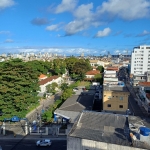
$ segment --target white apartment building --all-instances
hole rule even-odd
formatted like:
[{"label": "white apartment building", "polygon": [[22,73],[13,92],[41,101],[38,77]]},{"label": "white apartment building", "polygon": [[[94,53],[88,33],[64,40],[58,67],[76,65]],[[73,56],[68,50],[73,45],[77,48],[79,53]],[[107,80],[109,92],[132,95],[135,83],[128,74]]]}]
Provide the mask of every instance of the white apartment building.
[{"label": "white apartment building", "polygon": [[144,46],[134,47],[131,57],[131,74],[137,75],[140,74],[144,74],[148,71],[150,71],[150,45],[142,45]]}]

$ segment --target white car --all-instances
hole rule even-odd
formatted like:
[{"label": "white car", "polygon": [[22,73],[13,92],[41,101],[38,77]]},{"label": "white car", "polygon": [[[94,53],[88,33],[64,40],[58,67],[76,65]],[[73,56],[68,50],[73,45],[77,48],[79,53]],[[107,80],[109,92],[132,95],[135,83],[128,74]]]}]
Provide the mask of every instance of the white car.
[{"label": "white car", "polygon": [[78,91],[78,88],[74,88],[73,90],[74,92]]},{"label": "white car", "polygon": [[52,143],[50,139],[41,139],[43,140],[38,140],[36,143],[37,146],[51,146]]}]

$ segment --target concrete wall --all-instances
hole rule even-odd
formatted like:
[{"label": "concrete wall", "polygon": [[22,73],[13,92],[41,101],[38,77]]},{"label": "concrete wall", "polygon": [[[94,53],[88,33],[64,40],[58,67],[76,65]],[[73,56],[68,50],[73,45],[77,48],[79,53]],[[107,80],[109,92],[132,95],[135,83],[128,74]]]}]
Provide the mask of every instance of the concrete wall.
[{"label": "concrete wall", "polygon": [[145,149],[131,147],[118,145],[107,143],[94,141],[90,140],[77,138],[71,137],[67,137],[67,150],[143,150]]}]

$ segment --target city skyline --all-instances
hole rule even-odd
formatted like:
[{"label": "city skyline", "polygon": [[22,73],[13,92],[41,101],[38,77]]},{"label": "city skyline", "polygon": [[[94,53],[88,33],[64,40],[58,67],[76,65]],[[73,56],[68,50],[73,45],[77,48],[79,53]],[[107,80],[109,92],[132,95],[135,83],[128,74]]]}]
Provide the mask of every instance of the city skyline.
[{"label": "city skyline", "polygon": [[0,3],[0,16],[1,20],[0,27],[0,53],[35,52],[33,53],[41,52],[45,52],[69,55],[80,55],[82,52],[86,55],[97,55],[97,56],[106,54],[109,52],[112,54],[131,54],[133,47],[141,45],[150,45],[150,1],[144,0],[125,0],[104,0],[100,1],[94,0],[47,0],[44,1],[40,0],[25,0],[2,0]]}]

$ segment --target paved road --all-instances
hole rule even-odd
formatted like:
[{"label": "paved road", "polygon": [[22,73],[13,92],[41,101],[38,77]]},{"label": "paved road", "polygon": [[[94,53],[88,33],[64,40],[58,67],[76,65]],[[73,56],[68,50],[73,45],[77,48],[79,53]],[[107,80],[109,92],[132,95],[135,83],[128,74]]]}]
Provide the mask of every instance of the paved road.
[{"label": "paved road", "polygon": [[37,147],[36,145],[36,141],[35,139],[31,140],[33,139],[28,140],[30,139],[25,139],[19,142],[17,141],[19,140],[8,140],[10,141],[6,140],[0,141],[0,145],[1,145],[3,150],[38,150],[36,149],[41,150],[43,149],[48,150],[48,149],[55,150],[67,150],[67,141],[65,140],[52,140],[52,145],[49,147]]}]

